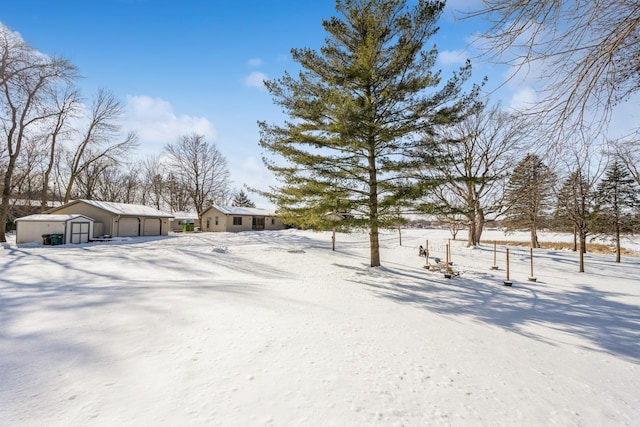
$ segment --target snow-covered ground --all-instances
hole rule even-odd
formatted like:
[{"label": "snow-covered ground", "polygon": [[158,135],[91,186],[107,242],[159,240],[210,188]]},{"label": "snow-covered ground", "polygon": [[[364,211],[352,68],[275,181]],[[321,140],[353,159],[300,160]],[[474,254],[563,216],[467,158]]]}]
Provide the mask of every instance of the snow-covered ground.
[{"label": "snow-covered ground", "polygon": [[[497,247],[498,270],[493,270],[493,244],[470,249],[457,240],[451,243],[452,260],[461,277],[449,279],[424,268],[425,259],[418,257],[418,246],[429,240],[430,256],[443,258],[449,235],[445,230],[403,230],[401,247],[396,232],[381,234],[383,268],[370,268],[367,233],[338,234],[336,251],[331,251],[331,234],[290,230],[274,232],[200,233],[79,245],[46,246],[6,244],[0,247],[0,424],[11,426],[53,425],[85,426],[640,426],[640,258],[626,257],[616,265],[611,255],[586,255],[586,273],[579,273],[576,252],[537,250],[534,256],[534,282],[530,280],[529,249],[510,247],[510,287],[505,286],[505,247]],[[527,240],[526,234],[506,236],[489,230],[482,238]],[[541,241],[559,238],[542,235]]]}]

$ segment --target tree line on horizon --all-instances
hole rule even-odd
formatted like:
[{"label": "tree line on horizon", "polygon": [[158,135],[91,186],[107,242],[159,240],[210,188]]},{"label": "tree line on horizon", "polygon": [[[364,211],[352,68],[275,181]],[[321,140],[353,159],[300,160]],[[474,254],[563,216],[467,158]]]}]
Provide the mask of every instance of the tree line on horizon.
[{"label": "tree line on horizon", "polygon": [[[6,241],[5,233],[13,224],[12,212],[17,210],[15,205],[25,200],[36,204],[41,212],[59,203],[66,203],[73,199],[89,199],[146,205],[173,212],[191,210],[200,216],[210,205],[230,202],[238,192],[232,191],[226,157],[203,135],[195,133],[180,136],[175,142],[167,144],[159,155],[150,155],[138,162],[133,155],[138,144],[136,132],[123,133],[120,125],[124,112],[122,105],[111,92],[101,88],[87,106],[76,84],[79,70],[65,58],[44,55],[27,45],[19,35],[0,24],[0,120],[4,132],[0,152],[0,242]],[[34,213],[28,205],[22,212]]]},{"label": "tree line on horizon", "polygon": [[[444,1],[420,0],[412,7],[404,0],[336,0],[337,15],[321,22],[328,36],[321,49],[293,48],[291,54],[301,71],[264,82],[274,101],[289,118],[283,123],[258,122],[265,164],[279,182],[268,189],[249,189],[271,201],[284,221],[293,226],[322,230],[336,227],[329,213],[358,213],[344,216],[344,226],[368,229],[370,238],[370,265],[381,266],[378,237],[379,229],[396,227],[407,212],[431,215],[467,229],[469,246],[479,244],[485,222],[503,217],[506,227],[531,229],[531,246],[537,246],[537,228],[552,223],[576,233],[583,249],[588,235],[601,232],[620,240],[620,233],[637,232],[640,146],[636,140],[610,141],[602,136],[613,105],[634,93],[638,67],[618,64],[634,54],[637,44],[613,43],[605,54],[576,48],[570,64],[585,64],[580,82],[570,78],[576,70],[563,68],[567,58],[551,44],[534,36],[524,41],[534,48],[515,58],[518,66],[546,60],[565,78],[548,85],[550,93],[535,112],[510,112],[481,92],[486,78],[473,82],[470,60],[447,78],[435,68],[438,50],[426,44],[437,34]],[[52,194],[64,201],[70,197],[101,198],[160,206],[161,201],[178,210],[189,207],[201,212],[213,199],[231,199],[224,156],[200,134],[185,135],[159,155],[132,166],[125,161],[135,143],[135,135],[118,136],[119,104],[105,92],[99,92],[91,112],[77,129],[67,127],[77,94],[69,89],[77,70],[63,58],[43,58],[4,30],[0,105],[8,146],[0,151],[0,170],[4,176],[0,220],[6,222],[6,208],[10,197],[38,194],[46,205]],[[473,16],[489,17],[495,25],[485,35],[491,42],[493,56],[507,51],[524,29],[540,24],[540,15],[549,21],[565,19],[560,27],[575,46],[585,43],[571,32],[571,25],[588,25],[582,34],[607,39],[609,29],[640,22],[638,14],[630,10],[631,16],[588,2],[575,9],[569,2],[485,0],[485,9]],[[605,105],[603,117],[587,120],[590,105]],[[611,72],[590,76],[590,64]],[[615,85],[620,91],[602,91],[600,84]],[[207,182],[200,181],[204,170],[210,171]],[[57,186],[51,189],[50,177],[53,172]]]}]

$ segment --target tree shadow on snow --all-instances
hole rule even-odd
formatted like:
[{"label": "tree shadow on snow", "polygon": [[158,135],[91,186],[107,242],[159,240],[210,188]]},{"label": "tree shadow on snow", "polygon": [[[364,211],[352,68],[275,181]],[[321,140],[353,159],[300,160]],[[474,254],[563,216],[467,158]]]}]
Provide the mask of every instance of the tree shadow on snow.
[{"label": "tree shadow on snow", "polygon": [[561,289],[534,282],[518,282],[512,287],[503,286],[503,278],[494,277],[492,273],[469,273],[460,278],[446,279],[442,275],[403,268],[384,268],[375,270],[364,267],[356,275],[356,281],[372,289],[376,295],[401,303],[420,307],[436,313],[454,317],[462,316],[504,328],[535,339],[553,344],[559,343],[565,333],[591,342],[594,346],[585,346],[590,349],[619,355],[640,364],[640,307],[623,301],[631,296],[596,288],[587,284]]}]

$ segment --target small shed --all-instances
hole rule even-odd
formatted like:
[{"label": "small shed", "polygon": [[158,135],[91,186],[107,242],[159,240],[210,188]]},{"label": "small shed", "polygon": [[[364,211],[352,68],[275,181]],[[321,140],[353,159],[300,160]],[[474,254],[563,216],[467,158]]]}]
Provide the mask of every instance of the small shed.
[{"label": "small shed", "polygon": [[72,243],[87,243],[93,235],[94,220],[86,216],[78,214],[35,214],[16,219],[16,243],[44,242],[43,236],[58,235],[62,235],[61,243],[65,244]]}]

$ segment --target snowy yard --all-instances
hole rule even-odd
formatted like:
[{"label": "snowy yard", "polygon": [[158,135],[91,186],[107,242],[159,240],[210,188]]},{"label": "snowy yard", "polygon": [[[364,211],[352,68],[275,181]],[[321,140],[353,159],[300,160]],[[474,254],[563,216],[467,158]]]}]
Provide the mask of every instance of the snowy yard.
[{"label": "snowy yard", "polygon": [[[535,251],[535,282],[530,281],[529,249],[510,248],[512,287],[503,286],[505,247],[498,247],[498,271],[493,270],[493,244],[470,249],[460,241],[452,242],[452,260],[461,277],[449,279],[423,268],[426,259],[418,257],[418,247],[428,239],[432,256],[443,258],[448,232],[433,230],[405,230],[401,247],[395,232],[381,234],[383,268],[370,268],[368,238],[366,233],[338,234],[336,252],[331,251],[331,234],[291,230],[275,232],[201,233],[77,245],[47,246],[6,244],[0,251],[0,424],[12,426],[52,425],[77,426],[570,426],[639,426],[640,418],[640,258],[626,257],[616,266],[611,255],[587,254],[586,273],[578,273],[578,254],[567,251]],[[496,239],[525,237],[493,232]]]}]

